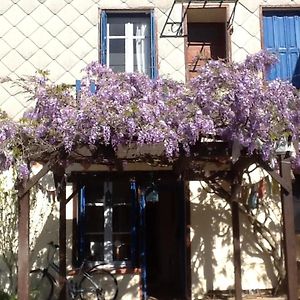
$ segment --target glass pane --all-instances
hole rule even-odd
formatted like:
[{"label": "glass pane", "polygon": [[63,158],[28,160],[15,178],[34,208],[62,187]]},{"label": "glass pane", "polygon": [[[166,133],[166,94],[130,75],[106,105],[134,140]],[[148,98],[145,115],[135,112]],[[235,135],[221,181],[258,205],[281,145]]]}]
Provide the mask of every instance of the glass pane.
[{"label": "glass pane", "polygon": [[122,18],[111,18],[113,19],[109,20],[109,30],[110,28],[109,35],[112,36],[124,36],[125,34],[125,23],[124,23]]},{"label": "glass pane", "polygon": [[103,203],[104,193],[103,182],[98,182],[94,184],[90,184],[86,186],[86,203]]},{"label": "glass pane", "polygon": [[121,206],[114,206],[113,211],[113,232],[130,232],[131,228],[131,220],[130,215],[131,217],[130,210],[131,212],[131,207],[127,205],[123,205]]},{"label": "glass pane", "polygon": [[113,203],[115,204],[119,203],[120,204],[125,204],[125,203],[129,204],[131,203],[130,192],[130,182],[127,180],[117,180],[119,181],[114,181],[113,186]]},{"label": "glass pane", "polygon": [[109,14],[107,19],[110,29],[109,35],[112,36],[124,36],[125,34],[125,24],[133,24],[133,30],[134,35],[140,34],[138,31],[143,24],[146,27],[145,34],[149,36],[150,34],[150,15],[142,14],[136,15],[138,14]]},{"label": "glass pane", "polygon": [[112,39],[110,40],[109,41],[109,67],[115,72],[125,72],[125,40],[123,39]]},{"label": "glass pane", "polygon": [[85,231],[88,233],[92,233],[90,232],[96,233],[103,232],[104,228],[104,207],[88,206],[86,208],[85,225],[84,223],[85,229]]},{"label": "glass pane", "polygon": [[118,235],[114,234],[113,237],[113,260],[119,261],[130,260],[131,249],[130,246],[130,234],[124,235]]},{"label": "glass pane", "polygon": [[103,261],[104,259],[103,247],[104,243],[104,237],[102,234],[96,235],[92,235],[86,234],[85,239],[85,257],[87,260],[94,261]]}]

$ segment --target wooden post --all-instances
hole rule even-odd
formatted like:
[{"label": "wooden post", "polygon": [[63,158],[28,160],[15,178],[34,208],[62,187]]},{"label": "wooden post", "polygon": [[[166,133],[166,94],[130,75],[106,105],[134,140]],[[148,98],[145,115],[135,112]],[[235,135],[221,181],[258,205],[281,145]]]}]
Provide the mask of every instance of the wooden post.
[{"label": "wooden post", "polygon": [[30,189],[49,171],[49,167],[50,163],[47,163],[40,172],[28,180],[25,180],[18,182],[18,262],[17,260],[18,270],[17,278],[18,286],[18,292],[17,290],[19,300],[29,300],[29,243],[30,205]]},{"label": "wooden post", "polygon": [[66,286],[66,188],[65,171],[63,167],[59,167],[54,170],[54,177],[57,190],[57,196],[59,203],[59,261],[59,282],[60,292],[59,299],[64,300],[67,298],[66,291],[67,293]]},{"label": "wooden post", "polygon": [[18,272],[17,276],[18,286],[18,300],[29,300],[29,197],[29,190],[25,194],[22,192],[25,182],[21,182],[19,186],[18,197],[18,256]]},{"label": "wooden post", "polygon": [[235,289],[235,300],[242,300],[242,291],[241,268],[241,256],[240,233],[240,223],[239,204],[241,188],[242,178],[244,170],[250,166],[254,161],[253,157],[241,157],[233,164],[232,169],[232,173],[233,179],[231,187],[231,205],[232,217],[233,239],[233,247],[234,267]]},{"label": "wooden post", "polygon": [[232,186],[232,194],[231,196],[232,200],[231,204],[232,218],[233,241],[233,249],[234,267],[235,289],[235,300],[240,300],[242,299],[242,295],[241,272],[241,258],[240,235],[240,225],[239,210],[239,206],[238,197],[241,186],[239,182],[237,183],[234,182]]},{"label": "wooden post", "polygon": [[284,242],[285,264],[287,284],[287,294],[289,300],[294,300],[298,299],[297,290],[297,274],[296,251],[296,241],[294,219],[294,211],[292,190],[291,167],[289,159],[280,157],[280,170],[281,176],[286,182],[289,187],[289,191],[287,191],[281,187],[281,200],[282,204],[283,224]]}]

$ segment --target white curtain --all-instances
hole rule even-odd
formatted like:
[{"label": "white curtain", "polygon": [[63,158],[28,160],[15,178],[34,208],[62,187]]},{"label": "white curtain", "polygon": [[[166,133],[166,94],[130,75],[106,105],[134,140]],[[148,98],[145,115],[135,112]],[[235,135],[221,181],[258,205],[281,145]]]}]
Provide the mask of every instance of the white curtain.
[{"label": "white curtain", "polygon": [[137,67],[137,71],[141,73],[146,73],[146,57],[148,56],[148,52],[149,50],[147,46],[146,48],[146,39],[147,25],[145,24],[139,24],[137,25],[136,34],[136,57]]}]

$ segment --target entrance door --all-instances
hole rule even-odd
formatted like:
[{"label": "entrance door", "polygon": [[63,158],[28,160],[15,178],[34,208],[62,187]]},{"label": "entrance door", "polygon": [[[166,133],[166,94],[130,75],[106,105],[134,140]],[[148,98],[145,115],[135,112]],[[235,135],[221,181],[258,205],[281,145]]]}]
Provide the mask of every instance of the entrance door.
[{"label": "entrance door", "polygon": [[185,261],[185,213],[183,191],[183,184],[172,179],[164,178],[157,186],[159,197],[158,201],[151,202],[147,202],[146,207],[146,245],[147,279],[147,293],[150,299],[168,300],[175,299],[185,299],[185,284],[186,280]]},{"label": "entrance door", "polygon": [[300,11],[293,11],[289,10],[281,11],[270,11],[268,10],[263,12],[264,47],[268,50],[276,54],[278,54],[279,62],[270,69],[268,73],[268,79],[271,80],[278,78],[291,81],[298,89],[300,86],[300,63],[299,59],[300,47]]}]

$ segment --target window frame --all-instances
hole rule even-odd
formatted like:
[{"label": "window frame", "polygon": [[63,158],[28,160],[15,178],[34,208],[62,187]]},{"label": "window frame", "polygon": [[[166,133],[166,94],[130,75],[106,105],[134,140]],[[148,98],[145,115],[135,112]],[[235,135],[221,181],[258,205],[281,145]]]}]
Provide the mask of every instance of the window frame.
[{"label": "window frame", "polygon": [[[233,33],[227,30],[226,24],[229,17],[230,6],[227,4],[220,6],[213,5],[205,8],[203,6],[195,4],[195,5],[189,7],[184,3],[184,7],[187,11],[187,16],[184,21],[184,27],[185,61],[185,69],[186,67],[185,75],[186,83],[191,79],[188,64],[188,23],[201,23],[214,24],[218,23],[223,24],[224,28],[225,36],[225,61],[232,61],[231,44],[231,34]],[[196,12],[192,17],[188,14]]]},{"label": "window frame", "polygon": [[[133,218],[137,212],[135,210],[137,209],[136,204],[137,198],[135,186],[132,186],[132,180],[127,177],[108,178],[99,174],[82,174],[84,175],[79,175],[77,183],[78,191],[78,211],[77,218],[79,247],[78,248],[78,263],[79,263],[86,259],[92,264],[104,264],[110,267],[133,267],[136,262],[135,252],[136,244],[136,225]],[[89,260],[87,251],[88,233],[85,222],[87,215],[87,207],[99,207],[99,206],[103,207],[103,231],[99,230],[99,236],[103,234],[103,243],[101,251],[103,251],[103,260],[99,259],[95,260]],[[130,220],[130,227],[129,231],[114,230],[113,225],[113,220],[114,208],[121,206],[130,207],[128,217]],[[114,236],[126,234],[130,241],[128,245],[129,247],[129,260],[114,260]],[[111,201],[115,197],[113,196],[114,184],[118,187],[117,181],[123,181],[128,183],[128,201],[123,203],[113,202],[107,204],[105,200],[106,196],[106,192],[109,192],[112,198]],[[102,201],[93,203],[88,201],[87,196],[87,188],[94,185],[103,188],[103,197]],[[95,179],[91,179],[93,175]]]},{"label": "window frame", "polygon": [[[154,10],[133,11],[129,10],[117,11],[105,10],[100,11],[100,62],[104,65],[109,65],[109,61],[108,54],[109,49],[108,36],[110,40],[120,38],[121,36],[116,37],[114,36],[109,36],[108,31],[109,24],[108,21],[108,15],[113,15],[121,17],[125,15],[129,15],[141,17],[145,17],[149,16],[150,32],[150,67],[149,65],[150,71],[150,78],[153,79],[157,78],[157,64],[156,49],[157,51],[156,42],[156,26],[155,21]],[[133,64],[132,60],[133,56],[131,55],[127,55],[127,62],[126,59],[124,63],[132,66]],[[135,39],[138,37],[133,35],[131,36],[129,32],[127,36],[125,32],[125,43],[127,37]],[[129,67],[128,72],[134,71]],[[133,48],[132,51],[133,54]],[[126,52],[125,55],[126,58]]]}]

